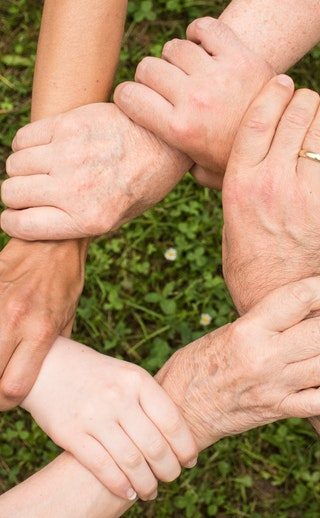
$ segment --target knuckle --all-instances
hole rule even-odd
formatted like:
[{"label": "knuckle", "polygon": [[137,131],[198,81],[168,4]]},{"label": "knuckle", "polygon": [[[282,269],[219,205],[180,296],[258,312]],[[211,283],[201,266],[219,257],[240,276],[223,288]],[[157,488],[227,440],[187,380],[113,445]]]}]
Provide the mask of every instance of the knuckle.
[{"label": "knuckle", "polygon": [[248,338],[252,333],[252,326],[248,318],[244,317],[242,317],[232,324],[231,331],[232,336],[234,340],[240,344],[247,343]]},{"label": "knuckle", "polygon": [[297,105],[292,107],[288,110],[287,111],[284,116],[284,119],[287,125],[294,127],[301,128],[308,126],[309,122],[308,114],[307,113],[304,106],[300,105]]},{"label": "knuckle", "polygon": [[311,127],[308,132],[307,137],[308,139],[313,140],[318,143],[320,142],[320,126],[318,127]]},{"label": "knuckle", "polygon": [[183,118],[177,117],[179,118],[174,118],[170,123],[170,129],[171,133],[174,137],[176,139],[179,141],[185,141],[185,140],[193,138],[194,134],[194,127],[186,120],[181,119]]},{"label": "knuckle", "polygon": [[291,286],[291,294],[292,298],[301,304],[306,304],[311,302],[312,298],[312,291],[307,282],[303,281],[300,281],[300,282]]},{"label": "knuckle", "polygon": [[152,378],[149,373],[140,367],[136,365],[128,365],[127,368],[128,368],[127,375],[130,384],[134,385],[139,386],[144,383],[150,381],[154,382]]},{"label": "knuckle", "polygon": [[205,17],[200,18],[195,21],[195,27],[202,32],[202,31],[207,30],[211,30],[211,29],[213,25],[217,26],[219,23],[219,21],[209,16],[205,16]]},{"label": "knuckle", "polygon": [[162,57],[164,57],[172,55],[182,42],[182,41],[177,38],[173,38],[173,39],[166,42],[163,47],[162,53]]},{"label": "knuckle", "polygon": [[132,450],[125,452],[125,457],[124,464],[127,468],[131,469],[135,469],[139,467],[143,462],[144,461],[144,457],[142,455],[139,451],[130,451]]},{"label": "knuckle", "polygon": [[181,466],[177,463],[176,467],[172,471],[169,475],[169,473],[163,477],[162,476],[162,481],[165,482],[169,483],[172,482],[178,478],[181,474],[182,470]]},{"label": "knuckle", "polygon": [[28,392],[28,389],[24,381],[9,377],[4,377],[0,384],[0,388],[3,395],[6,399],[18,402],[21,402],[26,396]]},{"label": "knuckle", "polygon": [[15,154],[12,154],[7,158],[6,163],[6,171],[8,176],[9,176],[14,173],[15,169]]},{"label": "knuckle", "polygon": [[115,474],[113,476],[111,468],[113,467],[113,461],[111,458],[107,457],[97,457],[92,459],[92,467],[93,471],[101,476],[105,473],[108,473],[109,477],[110,483],[118,483],[119,481]]},{"label": "knuckle", "polygon": [[11,190],[9,180],[5,180],[1,185],[1,199],[4,204],[7,205],[10,203],[10,192]]},{"label": "knuckle", "polygon": [[164,431],[167,435],[172,436],[176,435],[181,429],[182,423],[182,421],[179,415],[169,417],[166,424],[164,428]]},{"label": "knuckle", "polygon": [[158,488],[158,484],[156,480],[154,482],[150,482],[144,486],[146,487],[142,488],[144,489],[139,491],[139,495],[142,500],[150,500],[151,496],[155,494],[156,493]]},{"label": "knuckle", "polygon": [[34,222],[30,220],[28,216],[25,213],[24,215],[15,219],[15,225],[14,231],[15,229],[15,235],[19,236],[19,238],[28,240],[36,230],[36,226]]},{"label": "knuckle", "polygon": [[202,89],[202,90],[198,89],[200,90],[195,90],[190,93],[189,96],[189,103],[195,107],[197,109],[204,109],[208,110],[213,108],[213,100],[211,92],[207,90]]},{"label": "knuckle", "polygon": [[135,79],[137,80],[141,79],[145,76],[149,69],[152,64],[153,58],[148,56],[149,57],[145,57],[141,60],[136,69]]},{"label": "knuckle", "polygon": [[20,149],[24,147],[25,139],[25,128],[20,128],[17,132],[14,138],[14,148],[16,149]]},{"label": "knuckle", "polygon": [[15,298],[8,300],[7,304],[8,318],[10,323],[14,325],[15,325],[19,324],[22,318],[23,318],[28,314],[29,310],[29,305],[26,299],[13,299]]},{"label": "knuckle", "polygon": [[165,456],[167,449],[166,443],[160,438],[153,438],[149,443],[146,449],[147,449],[148,454],[147,452],[149,458],[156,461],[160,460]]},{"label": "knuckle", "polygon": [[270,123],[267,119],[266,115],[263,108],[260,106],[254,109],[249,118],[245,120],[243,124],[245,128],[247,128],[258,133],[263,133],[267,132],[270,128]]}]

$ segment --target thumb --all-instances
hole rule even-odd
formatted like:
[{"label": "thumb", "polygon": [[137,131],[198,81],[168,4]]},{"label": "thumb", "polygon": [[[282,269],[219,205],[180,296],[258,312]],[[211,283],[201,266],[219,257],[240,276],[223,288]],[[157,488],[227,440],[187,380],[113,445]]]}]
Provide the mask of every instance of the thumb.
[{"label": "thumb", "polygon": [[281,332],[297,324],[306,318],[312,311],[320,310],[320,277],[308,278],[288,284],[270,293],[248,312],[244,318],[248,318],[258,326],[274,332]]}]

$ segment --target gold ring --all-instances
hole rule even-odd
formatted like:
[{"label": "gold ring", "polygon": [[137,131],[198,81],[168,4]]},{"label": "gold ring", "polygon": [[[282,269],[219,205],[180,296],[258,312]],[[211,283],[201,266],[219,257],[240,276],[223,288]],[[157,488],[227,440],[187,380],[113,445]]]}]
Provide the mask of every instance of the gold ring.
[{"label": "gold ring", "polygon": [[318,162],[320,162],[320,153],[313,152],[302,149],[301,150],[299,153],[299,157],[307,158],[308,159]]}]

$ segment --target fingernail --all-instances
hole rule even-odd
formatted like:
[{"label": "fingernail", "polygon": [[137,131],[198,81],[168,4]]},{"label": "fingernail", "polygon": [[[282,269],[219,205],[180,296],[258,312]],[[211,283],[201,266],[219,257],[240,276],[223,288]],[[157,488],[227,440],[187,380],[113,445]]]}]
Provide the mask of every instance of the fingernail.
[{"label": "fingernail", "polygon": [[204,18],[200,18],[200,19],[196,21],[198,27],[204,29],[208,27],[212,24],[212,19],[210,18],[206,17]]},{"label": "fingernail", "polygon": [[127,492],[127,498],[131,501],[135,500],[137,498],[137,494],[131,487]]},{"label": "fingernail", "polygon": [[149,500],[155,500],[157,497],[158,496],[158,492],[156,490],[149,498]]},{"label": "fingernail", "polygon": [[198,459],[196,458],[188,462],[185,466],[186,468],[190,469],[196,466],[198,461]]},{"label": "fingernail", "polygon": [[291,77],[287,75],[283,74],[277,76],[277,82],[284,86],[289,87],[295,86],[294,85],[294,83]]}]

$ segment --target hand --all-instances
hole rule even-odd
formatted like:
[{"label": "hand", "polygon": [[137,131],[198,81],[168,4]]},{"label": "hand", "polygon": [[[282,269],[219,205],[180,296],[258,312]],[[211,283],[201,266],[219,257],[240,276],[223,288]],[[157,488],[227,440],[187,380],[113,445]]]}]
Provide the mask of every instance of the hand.
[{"label": "hand", "polygon": [[0,411],[7,410],[19,404],[27,395],[36,379],[43,361],[58,334],[70,335],[78,300],[83,287],[86,247],[81,243],[30,243],[11,240],[0,254],[0,327],[1,331],[0,342]]},{"label": "hand", "polygon": [[250,103],[267,81],[274,75],[269,65],[249,50],[223,22],[207,17],[195,21],[187,28],[188,41],[175,39],[164,46],[162,59],[150,57],[145,58],[138,66],[135,77],[136,83],[124,83],[116,89],[114,98],[117,105],[136,123],[152,131],[171,146],[185,152],[197,165],[194,171],[197,181],[205,186],[221,188],[223,176],[234,138],[242,117]]},{"label": "hand", "polygon": [[317,415],[320,410],[320,390],[313,387],[320,386],[320,318],[316,318],[304,320],[310,312],[320,310],[320,278],[313,278],[290,284],[278,289],[267,296],[244,316],[235,322],[207,335],[177,352],[165,365],[157,376],[158,381],[181,409],[197,441],[199,449],[203,449],[226,436],[233,435],[278,420],[291,417],[306,417]]},{"label": "hand", "polygon": [[111,231],[130,220],[158,202],[176,185],[192,162],[180,153],[172,150],[150,133],[134,124],[113,104],[102,103],[84,106],[61,115],[33,123],[19,130],[13,144],[16,151],[7,161],[7,172],[11,178],[2,183],[2,198],[4,203],[13,210],[5,210],[1,216],[1,228],[10,235],[26,240],[41,239],[66,239],[100,235]]},{"label": "hand", "polygon": [[47,356],[37,381],[23,405],[32,415],[41,428],[59,445],[72,454],[110,490],[124,499],[135,500],[137,492],[141,498],[148,500],[156,497],[157,481],[155,477],[166,482],[174,480],[181,472],[180,462],[183,466],[194,465],[198,453],[194,439],[179,411],[163,389],[153,379],[149,374],[138,366],[102,355],[86,347],[71,341],[59,338]]},{"label": "hand", "polygon": [[286,76],[279,76],[270,82],[252,104],[244,118],[235,142],[226,173],[223,188],[224,222],[225,220],[223,252],[224,275],[234,301],[240,313],[244,313],[267,293],[277,287],[294,280],[320,274],[320,220],[318,216],[320,193],[320,164],[297,156],[301,148],[318,151],[320,142],[319,138],[320,126],[319,95],[309,90],[298,90],[295,94],[292,80]]}]

